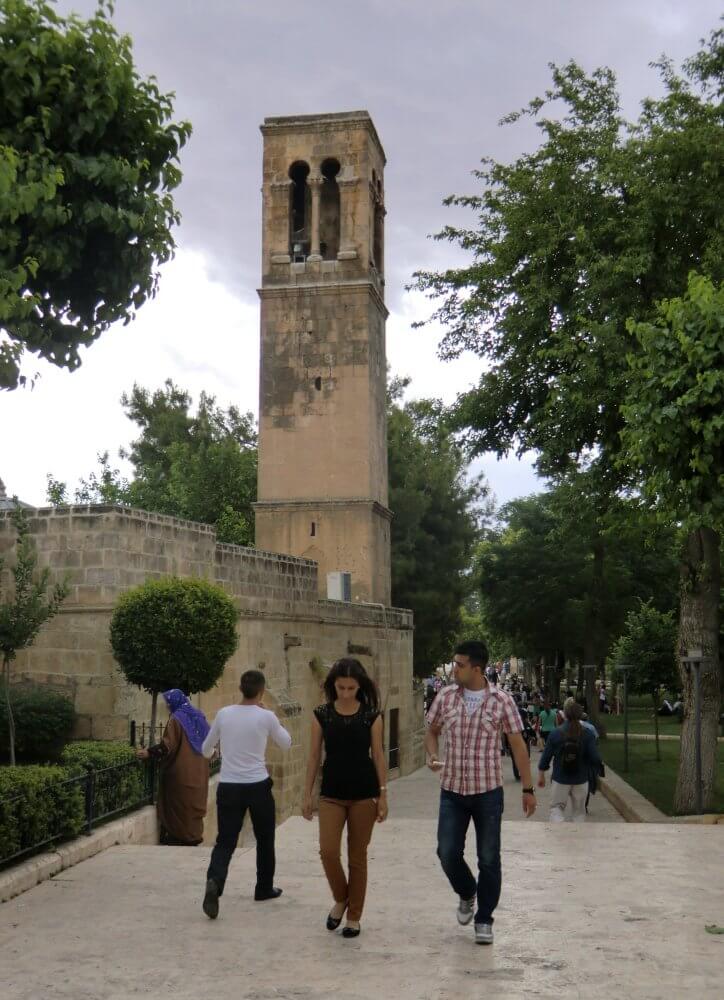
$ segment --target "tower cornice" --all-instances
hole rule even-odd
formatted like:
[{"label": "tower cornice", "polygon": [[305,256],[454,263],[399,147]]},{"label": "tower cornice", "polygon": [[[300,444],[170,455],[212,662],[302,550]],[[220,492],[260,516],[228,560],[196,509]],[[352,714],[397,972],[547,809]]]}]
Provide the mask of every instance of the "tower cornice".
[{"label": "tower cornice", "polygon": [[332,130],[337,127],[345,129],[356,128],[364,129],[370,134],[382,157],[384,165],[386,162],[386,156],[378,134],[370,115],[365,109],[348,112],[315,114],[311,115],[274,116],[265,118],[260,130],[264,136],[270,135],[281,132],[306,133],[319,133],[321,129],[328,127]]},{"label": "tower cornice", "polygon": [[366,279],[337,281],[331,283],[277,284],[263,286],[257,289],[257,293],[261,299],[282,297],[291,292],[312,292],[320,296],[335,296],[342,290],[348,290],[352,289],[359,290],[367,289],[384,315],[385,320],[389,317],[389,312],[374,282]]}]

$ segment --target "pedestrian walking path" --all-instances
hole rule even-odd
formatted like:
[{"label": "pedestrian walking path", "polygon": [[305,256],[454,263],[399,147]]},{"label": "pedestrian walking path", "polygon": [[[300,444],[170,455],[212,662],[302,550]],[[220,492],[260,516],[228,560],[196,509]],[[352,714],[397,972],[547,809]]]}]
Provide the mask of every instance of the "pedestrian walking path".
[{"label": "pedestrian walking path", "polygon": [[[503,826],[504,887],[492,947],[476,946],[471,928],[456,925],[454,899],[435,859],[435,779],[424,770],[390,785],[391,820],[375,829],[370,852],[370,884],[361,937],[349,941],[323,928],[329,900],[317,853],[315,824],[294,816],[277,830],[278,878],[285,894],[274,902],[253,903],[254,852],[247,847],[234,858],[218,921],[210,922],[200,908],[209,848],[115,847],[0,906],[0,973],[3,1000],[128,1000],[143,997],[183,1000],[370,1000],[460,1000],[464,998],[607,998],[625,996],[634,1000],[689,996],[702,1000],[721,996],[724,938],[705,933],[704,924],[724,923],[724,828],[594,822],[580,825],[505,819]],[[514,813],[509,787],[507,817]]]}]

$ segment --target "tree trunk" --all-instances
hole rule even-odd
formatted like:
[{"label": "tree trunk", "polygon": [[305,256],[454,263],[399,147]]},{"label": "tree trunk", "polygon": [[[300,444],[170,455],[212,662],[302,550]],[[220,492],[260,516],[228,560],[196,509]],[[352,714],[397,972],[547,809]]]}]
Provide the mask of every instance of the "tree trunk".
[{"label": "tree trunk", "polygon": [[150,730],[149,741],[148,745],[151,746],[155,743],[157,711],[157,704],[158,692],[154,691],[152,694],[152,702]]},{"label": "tree trunk", "polygon": [[8,725],[9,749],[9,759],[11,767],[16,765],[15,742],[15,728],[13,711],[12,710],[10,688],[10,665],[11,661],[9,656],[5,655],[3,659],[3,666],[4,688]]},{"label": "tree trunk", "polygon": [[587,664],[583,666],[584,676],[584,689],[586,704],[586,709],[589,720],[601,735],[601,731],[598,713],[598,705],[595,686],[596,672],[596,668],[595,664]]},{"label": "tree trunk", "polygon": [[[715,784],[718,725],[720,706],[719,621],[720,578],[720,537],[713,529],[704,527],[690,533],[686,540],[680,569],[681,601],[679,628],[679,651],[701,650],[702,658],[700,667],[701,711],[702,797],[704,809],[711,808]],[[696,807],[695,696],[695,680],[693,667],[688,671],[680,664],[684,711],[680,745],[680,756],[675,799],[676,814],[693,813]]]},{"label": "tree trunk", "polygon": [[544,686],[545,658],[543,657],[534,664],[534,681],[536,689],[540,691]]},{"label": "tree trunk", "polygon": [[8,725],[9,749],[9,759],[11,767],[16,765],[15,739],[15,727],[14,718],[11,701],[10,680],[10,668],[11,660],[9,656],[5,655],[3,659],[3,665],[4,687]]},{"label": "tree trunk", "polygon": [[657,687],[652,692],[652,699],[654,711],[655,746],[656,759],[657,763],[661,761],[659,734],[659,717],[658,713],[659,709],[659,691]]}]

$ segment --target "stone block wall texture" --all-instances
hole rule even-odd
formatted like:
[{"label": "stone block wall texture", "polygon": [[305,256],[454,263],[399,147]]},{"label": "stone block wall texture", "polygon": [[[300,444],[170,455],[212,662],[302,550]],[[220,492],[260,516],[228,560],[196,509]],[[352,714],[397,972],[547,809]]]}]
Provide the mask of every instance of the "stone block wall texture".
[{"label": "stone block wall texture", "polygon": [[[356,655],[378,683],[388,718],[390,709],[399,709],[400,774],[408,773],[422,764],[422,709],[412,687],[412,613],[404,610],[318,599],[317,564],[308,560],[218,543],[212,527],[123,507],[93,506],[40,509],[29,513],[41,565],[50,567],[52,580],[67,576],[71,591],[59,614],[42,629],[32,646],[19,654],[13,665],[13,680],[47,684],[69,693],[79,714],[75,738],[127,739],[130,719],[141,723],[150,719],[150,696],[126,684],[112,656],[109,639],[110,618],[118,596],[128,588],[160,576],[203,577],[218,583],[233,597],[239,609],[239,646],[214,690],[192,697],[211,719],[220,706],[238,700],[239,674],[251,667],[264,669],[269,699],[292,734],[294,747],[285,754],[273,747],[269,757],[281,819],[299,809],[313,707],[322,700],[321,685],[328,668],[340,656]],[[0,512],[0,558],[6,558],[1,583],[7,587],[16,534],[6,513]]]}]

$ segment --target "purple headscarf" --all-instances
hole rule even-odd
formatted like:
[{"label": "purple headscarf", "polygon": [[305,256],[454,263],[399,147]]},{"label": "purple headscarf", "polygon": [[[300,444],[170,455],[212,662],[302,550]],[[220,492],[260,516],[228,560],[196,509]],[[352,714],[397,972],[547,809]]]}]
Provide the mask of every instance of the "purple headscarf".
[{"label": "purple headscarf", "polygon": [[172,717],[178,721],[184,730],[193,749],[196,753],[201,754],[203,742],[210,729],[209,725],[203,712],[193,706],[186,695],[179,689],[172,689],[162,693],[164,699]]}]

